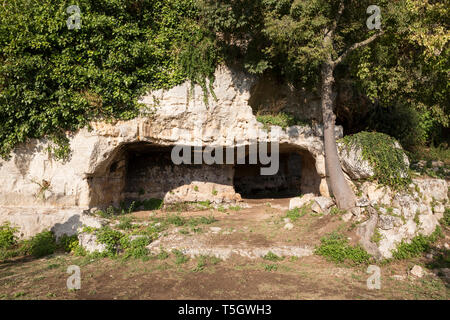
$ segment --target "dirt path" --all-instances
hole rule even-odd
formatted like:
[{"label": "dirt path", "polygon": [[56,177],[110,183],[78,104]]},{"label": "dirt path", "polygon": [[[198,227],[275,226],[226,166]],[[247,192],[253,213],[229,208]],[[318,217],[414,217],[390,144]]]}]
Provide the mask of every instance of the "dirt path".
[{"label": "dirt path", "polygon": [[[345,265],[337,265],[313,254],[299,257],[287,256],[281,261],[269,261],[259,257],[245,257],[235,253],[221,260],[210,257],[192,257],[180,263],[173,253],[166,258],[156,257],[143,261],[139,259],[106,258],[96,259],[73,256],[69,254],[56,254],[39,260],[27,258],[0,263],[0,298],[7,299],[259,299],[448,299],[450,286],[442,276],[433,274],[430,270],[420,279],[408,274],[411,267],[416,264],[424,266],[426,262],[423,258],[381,265],[381,290],[369,290],[367,286],[367,266],[352,267]],[[338,216],[316,216],[306,215],[293,222],[294,229],[285,230],[285,215],[288,204],[287,199],[259,199],[247,201],[248,207],[237,211],[229,210],[221,213],[217,210],[181,212],[181,216],[202,216],[213,215],[218,221],[202,227],[202,232],[194,232],[188,228],[171,228],[165,237],[172,235],[180,236],[179,245],[185,248],[190,241],[200,241],[210,247],[237,246],[249,248],[272,248],[276,246],[307,246],[313,249],[320,241],[320,237],[334,230],[349,228]],[[81,270],[81,290],[69,291],[66,286],[68,276],[66,272],[69,265],[79,265]],[[168,214],[161,212],[140,212],[133,214],[137,219],[144,220],[151,216]]]}]

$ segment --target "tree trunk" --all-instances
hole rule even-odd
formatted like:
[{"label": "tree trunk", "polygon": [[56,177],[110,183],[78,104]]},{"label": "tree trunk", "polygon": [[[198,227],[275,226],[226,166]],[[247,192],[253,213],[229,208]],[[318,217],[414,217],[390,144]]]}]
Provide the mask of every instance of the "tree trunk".
[{"label": "tree trunk", "polygon": [[335,116],[333,112],[333,99],[334,69],[334,63],[329,61],[324,63],[322,67],[321,109],[322,108],[324,131],[324,138],[325,160],[326,168],[329,179],[331,190],[336,200],[337,205],[340,209],[349,210],[355,207],[356,199],[355,194],[347,182],[344,176],[338,155],[337,146],[335,136]]}]

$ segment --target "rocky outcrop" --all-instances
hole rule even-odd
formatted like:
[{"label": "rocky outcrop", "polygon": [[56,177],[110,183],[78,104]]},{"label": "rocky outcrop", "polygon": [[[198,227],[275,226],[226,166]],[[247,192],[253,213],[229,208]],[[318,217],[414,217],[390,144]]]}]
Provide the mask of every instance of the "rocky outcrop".
[{"label": "rocky outcrop", "polygon": [[[115,123],[97,122],[91,123],[91,129],[85,128],[68,135],[72,152],[69,159],[64,162],[53,159],[47,151],[50,144],[46,139],[32,140],[17,147],[8,160],[0,160],[0,219],[19,222],[25,236],[34,233],[44,225],[50,227],[52,223],[63,223],[84,210],[95,207],[117,206],[128,197],[132,199],[164,198],[166,202],[191,201],[233,202],[241,200],[233,186],[233,170],[223,165],[207,176],[208,170],[198,170],[204,174],[193,176],[180,171],[176,183],[170,184],[171,179],[154,173],[150,169],[144,173],[160,179],[151,190],[130,189],[137,180],[129,181],[129,170],[135,166],[146,153],[148,148],[171,148],[175,146],[236,148],[269,141],[279,142],[281,151],[298,152],[307,160],[303,164],[303,191],[328,196],[322,138],[323,132],[321,125],[306,125],[284,128],[273,126],[268,131],[257,121],[249,102],[257,79],[242,73],[222,67],[217,70],[213,86],[216,99],[209,97],[209,104],[205,105],[202,89],[196,86],[191,94],[189,82],[166,91],[162,90],[151,92],[141,98],[143,108],[139,117],[129,121],[119,121]],[[342,127],[336,127],[336,138],[342,138]],[[174,171],[173,166],[165,168],[165,172]]]},{"label": "rocky outcrop", "polygon": [[[446,180],[427,178],[413,179],[413,181],[407,190],[395,191],[385,186],[380,186],[373,182],[364,182],[360,188],[363,193],[358,202],[365,213],[355,219],[359,221],[368,220],[360,224],[357,230],[361,238],[360,242],[367,251],[384,258],[391,258],[393,252],[402,241],[408,241],[419,235],[427,236],[434,232],[444,214],[444,208],[448,206],[448,184]],[[377,218],[376,228],[368,228],[367,224],[372,227],[375,214]],[[376,232],[377,236],[373,237]]]}]

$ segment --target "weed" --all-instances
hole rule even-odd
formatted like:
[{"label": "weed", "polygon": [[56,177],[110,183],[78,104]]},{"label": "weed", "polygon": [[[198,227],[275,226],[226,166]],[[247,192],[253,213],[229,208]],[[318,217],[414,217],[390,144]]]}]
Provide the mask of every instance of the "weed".
[{"label": "weed", "polygon": [[11,226],[9,222],[6,222],[1,225],[0,226],[0,248],[6,249],[11,247],[12,246],[17,243],[17,238],[15,234],[18,232],[18,228],[12,227]]},{"label": "weed", "polygon": [[54,235],[51,231],[44,231],[36,235],[26,242],[27,251],[33,256],[37,258],[52,254],[54,253],[57,247],[56,242]]},{"label": "weed", "polygon": [[66,252],[74,252],[77,248],[79,245],[79,243],[77,235],[68,236],[65,234],[59,238],[58,242],[58,246]]},{"label": "weed", "polygon": [[176,249],[173,249],[172,252],[175,256],[176,258],[174,263],[178,265],[186,263],[189,259],[189,258],[180,251]]},{"label": "weed", "polygon": [[278,270],[278,266],[275,264],[265,264],[263,265],[265,270],[269,272],[273,271],[277,271]]},{"label": "weed", "polygon": [[169,253],[163,249],[161,249],[161,251],[157,254],[156,258],[157,256],[157,259],[162,260],[164,260],[168,258],[169,257]]},{"label": "weed", "polygon": [[112,255],[116,255],[118,246],[119,246],[121,239],[124,235],[118,231],[114,230],[107,226],[103,227],[97,231],[96,236],[97,234],[97,240],[98,242],[106,245],[106,252]]},{"label": "weed", "polygon": [[264,256],[263,255],[263,259],[275,262],[277,261],[281,261],[285,258],[282,257],[279,257],[279,256],[270,251]]}]

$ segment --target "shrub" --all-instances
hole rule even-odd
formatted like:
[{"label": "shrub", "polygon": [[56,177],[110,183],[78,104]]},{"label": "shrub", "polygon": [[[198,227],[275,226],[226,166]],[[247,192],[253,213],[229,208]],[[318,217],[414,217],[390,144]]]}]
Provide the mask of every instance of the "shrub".
[{"label": "shrub", "polygon": [[176,258],[175,262],[177,265],[182,264],[188,261],[190,259],[180,251],[176,249],[173,249],[172,252],[175,256]]},{"label": "shrub", "polygon": [[15,234],[18,232],[18,228],[12,227],[11,226],[9,222],[6,222],[1,225],[0,226],[0,248],[5,249],[6,249],[12,246],[17,243],[17,238]]},{"label": "shrub", "polygon": [[450,228],[450,208],[446,208],[444,214],[443,218],[439,221],[443,226],[448,228],[449,226]]},{"label": "shrub", "polygon": [[302,217],[307,214],[307,208],[303,207],[301,208],[295,208],[287,211],[286,213],[286,217],[290,219],[291,221],[295,221],[301,217]]},{"label": "shrub", "polygon": [[263,255],[263,259],[271,261],[281,261],[285,258],[282,257],[279,257],[279,256],[270,251],[264,256]]},{"label": "shrub", "polygon": [[130,241],[128,237],[124,237],[121,239],[127,239],[126,243],[126,245],[124,241],[120,241],[123,248],[126,248],[125,253],[125,258],[132,257],[136,259],[140,258],[144,258],[148,256],[149,252],[149,251],[146,247],[147,245],[151,243],[152,239],[150,237],[144,236]]},{"label": "shrub", "polygon": [[361,247],[359,245],[354,247],[350,245],[345,237],[334,232],[329,235],[320,239],[321,243],[320,246],[315,249],[315,254],[323,256],[328,260],[338,263],[342,263],[346,261],[350,261],[354,264],[360,264],[367,263],[371,256]]},{"label": "shrub", "polygon": [[27,244],[28,249],[30,254],[35,257],[38,258],[49,255],[54,253],[57,247],[56,241],[54,235],[51,231],[44,231],[31,238]]},{"label": "shrub", "polygon": [[64,234],[63,237],[62,235],[58,241],[58,243],[59,247],[63,249],[66,252],[75,252],[79,245],[78,236],[76,235],[68,236]]},{"label": "shrub", "polygon": [[96,234],[98,242],[106,245],[106,251],[110,254],[114,255],[117,253],[117,249],[119,245],[121,240],[124,236],[123,234],[106,226],[98,230]]}]

